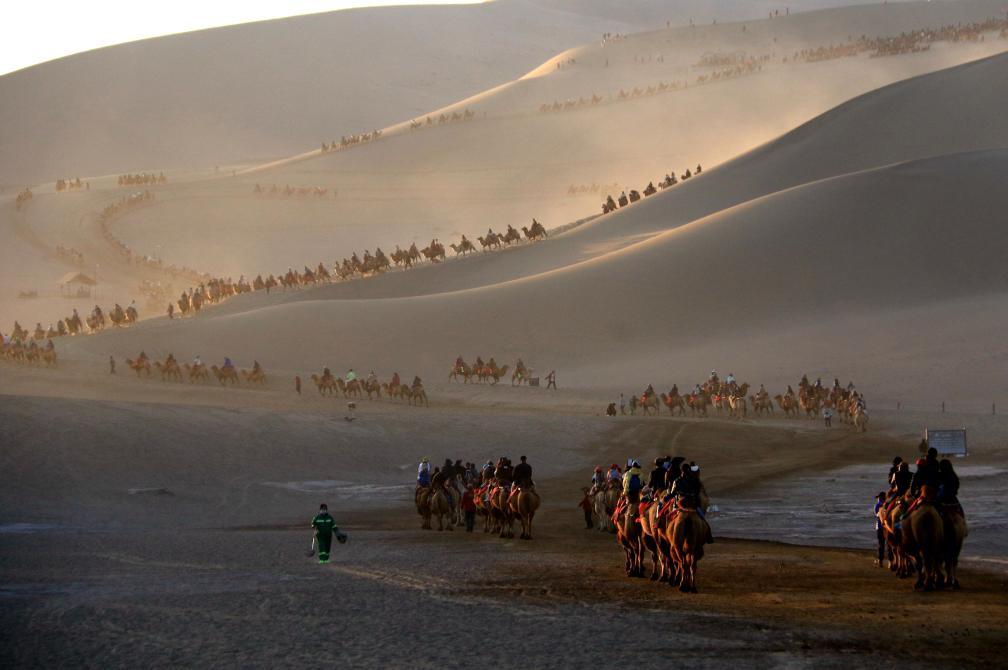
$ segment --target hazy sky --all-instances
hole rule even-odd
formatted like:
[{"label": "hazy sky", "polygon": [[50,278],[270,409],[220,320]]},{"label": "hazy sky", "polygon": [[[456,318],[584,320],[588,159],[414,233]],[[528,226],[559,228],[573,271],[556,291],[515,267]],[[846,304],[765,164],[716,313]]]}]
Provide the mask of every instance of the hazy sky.
[{"label": "hazy sky", "polygon": [[51,0],[44,2],[14,0],[2,3],[0,26],[0,74],[86,50],[156,36],[266,19],[365,6],[421,4],[468,4],[479,0],[122,0]]}]

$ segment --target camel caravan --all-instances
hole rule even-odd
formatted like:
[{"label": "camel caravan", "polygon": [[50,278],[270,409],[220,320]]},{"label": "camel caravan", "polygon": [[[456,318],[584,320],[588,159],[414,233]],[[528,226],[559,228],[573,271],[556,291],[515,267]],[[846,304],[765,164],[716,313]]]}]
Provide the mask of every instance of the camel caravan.
[{"label": "camel caravan", "polygon": [[370,132],[361,134],[354,134],[347,136],[342,136],[338,144],[334,139],[331,143],[321,142],[321,153],[323,154],[335,151],[343,150],[356,145],[363,144],[376,140],[382,135],[382,131],[376,129]]},{"label": "camel caravan", "polygon": [[443,467],[432,467],[427,457],[420,462],[415,493],[415,507],[422,520],[421,529],[431,530],[436,517],[439,531],[450,530],[457,526],[465,526],[467,532],[473,532],[478,518],[482,517],[483,533],[494,533],[503,538],[514,538],[516,522],[521,526],[520,539],[531,540],[533,519],[541,504],[526,457],[522,456],[516,466],[507,457],[501,457],[495,466],[490,460],[478,471],[474,463],[463,465],[460,460],[452,461],[447,458]]},{"label": "camel caravan", "polygon": [[631,394],[628,402],[610,403],[605,410],[606,416],[626,415],[635,416],[639,410],[644,415],[659,415],[664,407],[671,416],[685,416],[688,410],[693,418],[707,418],[714,412],[716,416],[739,419],[775,416],[776,410],[780,410],[785,418],[797,418],[803,415],[808,420],[823,419],[828,427],[832,425],[834,415],[843,423],[849,423],[856,432],[866,432],[869,418],[864,397],[851,382],[844,388],[836,378],[831,389],[824,387],[820,378],[811,384],[806,374],[801,377],[797,394],[789,384],[785,392],[772,397],[763,384],[751,395],[749,382],[739,383],[731,372],[723,381],[714,370],[705,382],[696,384],[691,392],[682,393],[675,384],[668,393],[657,393],[651,384],[640,394]]},{"label": "camel caravan", "polygon": [[968,528],[963,509],[958,499],[959,479],[950,460],[939,460],[937,450],[923,441],[919,448],[923,456],[916,461],[916,472],[910,473],[909,464],[897,456],[889,473],[889,489],[878,494],[876,506],[878,550],[877,566],[882,567],[884,559],[888,556],[889,569],[902,579],[916,575],[915,589],[931,590],[945,588],[960,589],[957,573],[958,561]]},{"label": "camel caravan", "polygon": [[286,185],[282,188],[277,187],[275,183],[268,189],[263,188],[259,183],[256,183],[252,191],[254,195],[265,195],[277,197],[294,198],[305,198],[309,197],[322,198],[327,196],[329,189],[320,187],[293,187]]},{"label": "camel caravan", "polygon": [[635,203],[645,197],[653,195],[660,189],[664,190],[701,173],[703,167],[698,163],[694,173],[688,168],[677,178],[674,171],[667,173],[665,177],[659,181],[657,187],[653,181],[648,183],[642,192],[635,189],[630,190],[628,194],[624,189],[618,198],[614,199],[612,195],[608,195],[602,206],[602,213],[606,214]]},{"label": "camel caravan", "polygon": [[168,180],[162,171],[158,176],[151,173],[127,174],[117,176],[117,185],[121,187],[126,186],[145,186],[165,184]]},{"label": "camel caravan", "polygon": [[14,333],[10,335],[0,335],[0,360],[9,362],[47,367],[56,367],[57,357],[55,346],[52,340],[48,339],[45,345],[40,345],[38,339],[26,337],[27,333],[23,329],[20,333]]},{"label": "camel caravan", "polygon": [[55,185],[56,193],[85,190],[90,190],[89,182],[83,182],[78,176],[75,180],[73,179],[61,178],[56,180]]},{"label": "camel caravan", "polygon": [[134,303],[124,309],[117,302],[107,315],[97,304],[87,318],[81,319],[76,309],[68,316],[57,321],[55,325],[51,324],[47,329],[42,327],[41,323],[37,323],[35,330],[30,333],[15,320],[11,338],[15,341],[24,341],[31,340],[38,341],[66,336],[73,336],[99,332],[109,324],[115,327],[127,327],[136,323],[138,319],[138,312]]},{"label": "camel caravan", "polygon": [[[337,393],[346,399],[363,399],[365,395],[368,400],[381,400],[383,396],[396,400],[405,401],[408,405],[425,406],[429,407],[429,400],[420,377],[416,375],[409,385],[403,383],[398,372],[394,373],[388,382],[381,382],[373,369],[366,379],[359,378],[351,368],[344,377],[334,376],[329,367],[324,367],[321,374],[311,374],[310,377],[320,396],[335,396]],[[300,394],[300,377],[296,377],[296,389]]]},{"label": "camel caravan", "polygon": [[591,487],[584,487],[581,504],[585,517],[586,527],[615,534],[625,554],[624,566],[627,576],[637,578],[645,577],[645,562],[649,554],[651,562],[650,580],[667,583],[683,592],[697,592],[696,577],[697,567],[704,554],[704,546],[714,541],[706,515],[710,501],[700,477],[700,466],[681,457],[666,456],[656,459],[654,468],[647,477],[636,460],[628,460],[625,472],[614,462],[607,471],[600,466],[595,468]]},{"label": "camel caravan", "polygon": [[467,108],[460,112],[454,112],[450,114],[442,113],[437,117],[433,117],[429,115],[426,116],[424,121],[417,119],[412,119],[409,126],[410,130],[417,130],[422,128],[461,122],[471,120],[475,118],[475,113]]},{"label": "camel caravan", "polygon": [[471,365],[465,362],[462,356],[458,356],[449,373],[448,381],[460,382],[464,384],[475,383],[487,383],[495,385],[507,377],[508,372],[512,370],[511,379],[511,386],[532,385],[538,385],[538,378],[532,376],[532,369],[527,367],[521,358],[518,358],[513,368],[509,365],[498,366],[493,356],[488,361],[484,361],[481,356],[476,356],[475,360]]},{"label": "camel caravan", "polygon": [[180,365],[173,353],[169,353],[163,362],[151,360],[145,352],[141,351],[135,359],[126,358],[126,365],[136,374],[137,378],[152,378],[156,372],[162,382],[187,382],[191,384],[198,382],[211,383],[215,381],[221,385],[234,387],[240,385],[265,387],[267,380],[266,375],[258,361],[254,361],[252,369],[239,369],[226,357],[221,366],[213,365],[207,366],[197,355],[192,362]]},{"label": "camel caravan", "polygon": [[16,211],[20,211],[23,206],[33,198],[33,192],[28,188],[26,188],[18,193],[15,199],[15,205]]}]

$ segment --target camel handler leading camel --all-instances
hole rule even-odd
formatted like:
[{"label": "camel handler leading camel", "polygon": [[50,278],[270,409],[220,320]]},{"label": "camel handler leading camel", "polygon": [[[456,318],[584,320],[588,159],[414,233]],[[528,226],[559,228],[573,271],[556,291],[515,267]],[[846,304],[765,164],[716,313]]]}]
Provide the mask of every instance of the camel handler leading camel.
[{"label": "camel handler leading camel", "polygon": [[333,517],[329,513],[326,503],[321,503],[318,514],[312,519],[311,526],[314,530],[315,539],[317,544],[319,561],[320,564],[325,564],[329,562],[330,553],[332,541],[334,534],[340,543],[345,543],[347,538],[345,534],[340,532]]}]

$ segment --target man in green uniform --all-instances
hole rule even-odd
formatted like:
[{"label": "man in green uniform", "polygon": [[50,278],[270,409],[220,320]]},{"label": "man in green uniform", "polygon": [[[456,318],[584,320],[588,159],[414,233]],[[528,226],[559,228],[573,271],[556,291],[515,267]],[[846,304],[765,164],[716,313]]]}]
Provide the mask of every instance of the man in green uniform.
[{"label": "man in green uniform", "polygon": [[318,514],[312,519],[311,526],[315,531],[318,549],[319,564],[323,564],[328,563],[329,559],[331,546],[334,533],[338,532],[334,518],[329,514],[327,506],[324,502],[320,507]]}]

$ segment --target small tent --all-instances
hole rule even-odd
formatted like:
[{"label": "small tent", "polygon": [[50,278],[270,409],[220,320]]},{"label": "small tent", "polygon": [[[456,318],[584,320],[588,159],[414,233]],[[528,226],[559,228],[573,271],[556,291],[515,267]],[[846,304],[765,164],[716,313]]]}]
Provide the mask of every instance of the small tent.
[{"label": "small tent", "polygon": [[69,272],[59,282],[60,294],[77,297],[91,296],[93,287],[97,285],[96,280],[81,272]]}]

